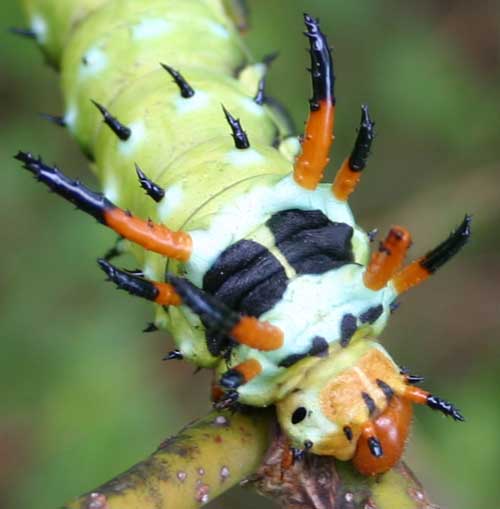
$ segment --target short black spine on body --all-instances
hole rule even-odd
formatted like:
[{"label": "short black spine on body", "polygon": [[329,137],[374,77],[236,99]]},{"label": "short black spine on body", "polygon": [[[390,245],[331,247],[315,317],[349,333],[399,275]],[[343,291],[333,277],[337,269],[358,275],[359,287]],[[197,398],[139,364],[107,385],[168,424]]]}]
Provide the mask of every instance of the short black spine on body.
[{"label": "short black spine on body", "polygon": [[360,125],[354,147],[349,159],[349,168],[353,171],[361,171],[365,168],[375,134],[374,129],[375,124],[371,119],[369,115],[368,107],[364,104],[361,108],[361,118]]},{"label": "short black spine on body", "polygon": [[472,218],[470,215],[466,215],[459,227],[454,231],[453,231],[447,239],[425,255],[420,262],[421,266],[431,273],[433,273],[449,260],[462,249],[469,239],[471,234],[471,224]]},{"label": "short black spine on body", "polygon": [[91,100],[103,116],[104,121],[115,134],[121,141],[126,141],[131,137],[132,133],[131,129],[123,124],[109,113],[105,107],[93,100]]},{"label": "short black spine on body", "polygon": [[313,96],[310,100],[310,107],[311,111],[319,110],[321,101],[327,101],[335,105],[334,86],[335,78],[331,54],[327,39],[320,29],[319,25],[319,21],[304,13],[304,20],[306,27],[304,34],[308,37],[310,45],[310,56],[311,66],[310,71],[312,79]]},{"label": "short black spine on body", "polygon": [[127,291],[129,294],[143,298],[150,301],[155,301],[159,293],[158,289],[150,282],[129,273],[123,270],[118,269],[104,259],[99,259],[98,263],[101,268],[107,275],[110,281],[114,282],[118,288]]},{"label": "short black spine on body", "polygon": [[175,83],[178,87],[180,91],[180,95],[184,98],[188,99],[195,95],[195,91],[189,84],[180,72],[167,65],[162,63],[161,65],[170,75]]},{"label": "short black spine on body", "polygon": [[163,198],[165,194],[165,190],[147,177],[145,174],[137,164],[135,164],[136,171],[141,187],[145,190],[146,194],[150,197],[156,202],[160,202]]},{"label": "short black spine on body", "polygon": [[265,88],[266,78],[264,75],[259,81],[256,94],[254,98],[254,102],[259,105],[262,106],[264,103],[266,98],[265,97]]},{"label": "short black spine on body", "polygon": [[91,191],[77,180],[70,179],[55,167],[51,167],[45,164],[41,158],[35,158],[32,154],[24,152],[19,152],[14,158],[24,163],[24,168],[32,172],[38,180],[44,183],[53,191],[72,203],[79,209],[89,214],[98,220],[100,223],[105,224],[105,212],[116,207],[102,194]]},{"label": "short black spine on body", "polygon": [[171,360],[183,360],[184,356],[183,355],[179,350],[175,349],[175,350],[170,351],[162,360],[168,361]]},{"label": "short black spine on body", "polygon": [[156,326],[154,322],[151,322],[146,325],[146,326],[142,331],[142,332],[147,333],[155,332],[159,330],[157,326]]},{"label": "short black spine on body", "polygon": [[230,369],[223,374],[220,379],[219,383],[223,388],[228,389],[236,389],[245,383],[244,377],[241,373],[234,369]]},{"label": "short black spine on body", "polygon": [[65,117],[44,113],[39,113],[40,116],[44,119],[60,127],[67,127],[67,124],[64,118]]},{"label": "short black spine on body", "polygon": [[371,416],[373,415],[376,409],[376,405],[373,399],[369,394],[365,392],[361,392],[361,395],[364,401],[368,411],[370,417]]},{"label": "short black spine on body", "polygon": [[225,116],[228,123],[231,128],[232,134],[234,141],[235,147],[238,149],[246,149],[250,147],[250,144],[246,133],[243,129],[241,125],[240,120],[233,117],[229,111],[222,105],[222,107]]},{"label": "short black spine on body", "polygon": [[11,33],[25,38],[30,39],[36,40],[37,39],[37,35],[35,31],[29,28],[12,27],[8,29]]}]

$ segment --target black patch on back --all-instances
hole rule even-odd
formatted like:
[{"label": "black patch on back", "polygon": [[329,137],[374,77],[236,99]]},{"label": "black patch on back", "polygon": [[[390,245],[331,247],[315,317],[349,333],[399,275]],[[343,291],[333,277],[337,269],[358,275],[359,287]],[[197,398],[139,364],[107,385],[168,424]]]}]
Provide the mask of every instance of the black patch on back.
[{"label": "black patch on back", "polygon": [[298,407],[293,413],[291,417],[291,420],[292,424],[297,424],[304,420],[305,419],[307,415],[307,411],[305,407]]},{"label": "black patch on back", "polygon": [[343,316],[341,322],[341,340],[340,342],[342,347],[346,347],[349,343],[357,328],[357,320],[355,316],[348,313]]},{"label": "black patch on back", "polygon": [[203,289],[218,298],[233,310],[257,317],[274,306],[285,292],[288,281],[284,269],[275,257],[263,246],[256,242],[249,240],[241,240],[224,250],[203,278]]},{"label": "black patch on back", "polygon": [[367,323],[372,324],[380,317],[383,312],[383,307],[380,303],[380,305],[375,306],[368,309],[359,316],[361,323]]},{"label": "black patch on back", "polygon": [[314,356],[323,357],[327,355],[329,346],[327,341],[323,337],[317,336],[313,338],[311,349],[309,351],[309,356]]},{"label": "black patch on back", "polygon": [[278,248],[298,274],[320,274],[354,261],[351,242],[353,232],[353,228],[345,223],[339,223],[330,221],[327,216],[318,210],[308,210],[291,209],[275,213],[266,223],[274,235],[275,241]]},{"label": "black patch on back", "polygon": [[281,367],[289,367],[303,359],[309,356],[308,355],[307,351],[306,353],[292,354],[286,357],[279,362],[278,366]]}]

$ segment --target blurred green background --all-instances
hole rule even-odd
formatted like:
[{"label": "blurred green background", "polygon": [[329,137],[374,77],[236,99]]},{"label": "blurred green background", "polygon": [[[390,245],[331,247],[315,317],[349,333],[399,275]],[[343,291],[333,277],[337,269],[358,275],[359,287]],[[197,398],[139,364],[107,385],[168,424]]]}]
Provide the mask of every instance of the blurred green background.
[{"label": "blurred green background", "polygon": [[[253,28],[247,40],[257,58],[276,49],[281,53],[270,74],[269,91],[286,103],[300,128],[307,115],[308,81],[301,14],[304,9],[319,18],[334,47],[337,79],[338,117],[333,167],[337,167],[351,146],[361,103],[368,103],[376,121],[378,135],[368,170],[352,202],[361,226],[385,231],[394,223],[406,225],[414,235],[413,257],[421,254],[448,234],[467,211],[474,215],[474,238],[461,255],[425,285],[405,296],[383,338],[399,362],[426,376],[426,388],[454,401],[468,418],[465,424],[454,423],[426,409],[417,409],[412,439],[406,458],[435,500],[445,508],[461,509],[498,507],[499,441],[500,278],[499,239],[500,199],[500,94],[499,3],[495,2],[380,0],[376,2],[329,0],[250,0]],[[161,333],[145,335],[140,332],[151,315],[150,306],[105,284],[94,260],[112,244],[115,236],[50,194],[30,178],[11,157],[20,148],[37,152],[93,185],[97,185],[77,149],[65,132],[42,121],[36,112],[61,112],[57,75],[47,67],[34,44],[7,34],[7,27],[25,25],[16,0],[3,0],[0,5],[1,75],[0,155],[2,160],[0,297],[1,329],[0,372],[0,506],[7,509],[52,508],[114,476],[151,452],[162,439],[187,421],[206,412],[208,376],[183,363],[162,363],[161,357],[172,347]],[[209,507],[265,507],[263,503],[236,490]]]}]

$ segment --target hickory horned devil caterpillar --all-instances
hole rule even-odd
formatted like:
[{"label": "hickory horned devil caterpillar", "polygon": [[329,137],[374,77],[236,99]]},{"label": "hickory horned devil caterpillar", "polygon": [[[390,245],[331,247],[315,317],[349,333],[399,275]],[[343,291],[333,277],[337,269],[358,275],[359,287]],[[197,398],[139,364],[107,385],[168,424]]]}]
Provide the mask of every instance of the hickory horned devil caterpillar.
[{"label": "hickory horned devil caterpillar", "polygon": [[[64,117],[52,117],[71,131],[94,162],[106,194],[96,193],[25,151],[15,156],[39,181],[119,234],[121,242],[98,264],[121,289],[159,304],[155,325],[169,331],[177,347],[168,358],[182,358],[204,368],[214,368],[213,399],[218,408],[241,404],[261,407],[275,404],[280,425],[289,440],[293,456],[305,451],[352,461],[361,474],[371,475],[389,470],[401,457],[409,430],[413,404],[425,404],[459,421],[464,418],[452,404],[414,385],[422,379],[402,371],[376,339],[384,328],[396,298],[431,275],[462,248],[470,236],[470,215],[446,240],[420,258],[403,267],[404,258],[412,240],[405,228],[393,226],[377,251],[370,256],[370,237],[355,222],[347,201],[362,177],[375,133],[367,106],[362,107],[360,124],[351,154],[344,160],[332,185],[319,183],[329,159],[335,114],[334,76],[331,51],[317,19],[303,15],[310,49],[313,97],[302,143],[292,136],[277,105],[265,95],[264,81],[269,62],[252,64],[219,1],[151,2],[146,9],[131,1],[104,1],[76,27],[64,51],[61,66],[67,106]],[[139,273],[121,270],[110,263],[112,257],[126,249],[133,251],[145,268]],[[196,51],[182,49],[179,36],[189,31],[198,40]],[[38,26],[34,34],[42,45],[49,29]],[[159,53],[172,57],[168,64],[158,65]],[[131,174],[134,164],[144,196]],[[165,80],[165,70],[174,80]]]}]

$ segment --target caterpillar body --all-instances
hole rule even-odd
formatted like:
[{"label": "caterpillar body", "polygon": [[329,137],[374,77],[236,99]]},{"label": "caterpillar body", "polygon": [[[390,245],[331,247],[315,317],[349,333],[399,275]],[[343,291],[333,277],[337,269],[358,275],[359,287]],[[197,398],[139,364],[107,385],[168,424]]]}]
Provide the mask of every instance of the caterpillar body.
[{"label": "caterpillar body", "polygon": [[[403,268],[404,258],[412,240],[405,228],[394,226],[376,251],[370,255],[370,235],[357,225],[347,202],[366,165],[375,130],[366,105],[362,107],[360,125],[352,148],[331,184],[320,183],[329,158],[335,114],[334,74],[330,48],[317,20],[304,14],[310,53],[313,95],[303,140],[293,137],[285,115],[265,94],[264,83],[269,61],[253,63],[222,0],[147,0],[25,0],[33,34],[52,63],[61,70],[66,110],[55,122],[66,127],[80,143],[102,183],[105,194],[96,193],[25,151],[16,156],[38,179],[121,236],[120,247],[98,263],[119,288],[157,303],[155,326],[168,330],[176,345],[169,358],[181,358],[214,371],[213,399],[218,408],[238,403],[260,407],[275,404],[280,425],[288,437],[295,457],[305,451],[352,461],[360,472],[369,475],[389,470],[400,458],[406,441],[414,403],[424,404],[462,421],[462,414],[451,404],[413,385],[421,379],[401,370],[376,339],[387,323],[395,298],[422,281],[460,250],[470,237],[470,215],[443,243]],[[143,267],[140,273],[121,270],[110,263],[112,256],[125,249],[133,252]]]}]

